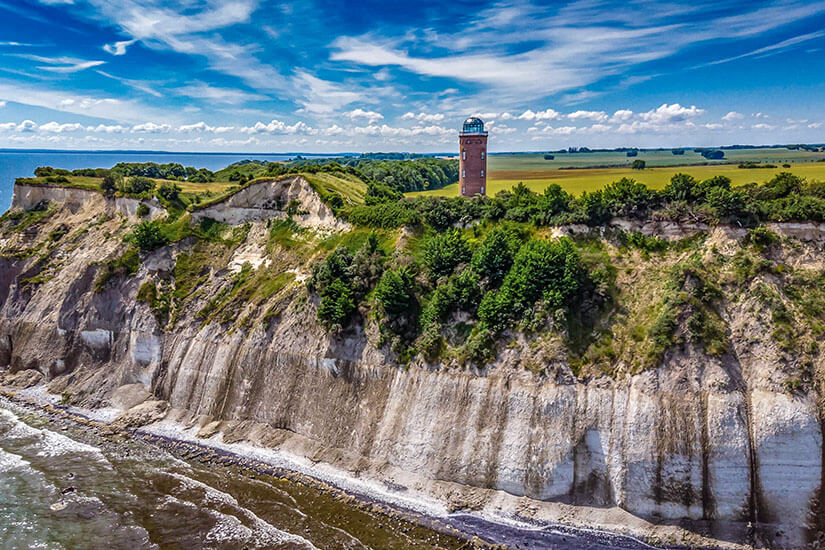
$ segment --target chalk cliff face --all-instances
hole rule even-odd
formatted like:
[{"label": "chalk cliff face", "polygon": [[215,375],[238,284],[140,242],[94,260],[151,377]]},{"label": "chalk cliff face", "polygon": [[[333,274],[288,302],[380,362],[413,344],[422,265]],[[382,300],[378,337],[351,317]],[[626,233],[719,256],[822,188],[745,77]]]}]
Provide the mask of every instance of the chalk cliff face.
[{"label": "chalk cliff face", "polygon": [[[132,277],[117,277],[96,291],[101,261],[117,255],[131,221],[117,215],[101,196],[74,201],[64,191],[24,201],[16,188],[15,207],[51,199],[64,205],[33,229],[3,234],[6,252],[41,243],[60,224],[86,229],[40,248],[41,257],[7,254],[0,262],[0,360],[9,377],[27,369],[40,371],[52,390],[85,407],[122,406],[124,390],[169,402],[169,418],[200,429],[201,435],[269,447],[330,464],[354,475],[384,480],[393,487],[434,497],[451,508],[621,528],[664,539],[678,526],[721,544],[799,548],[822,539],[824,526],[822,416],[817,384],[823,379],[820,362],[814,383],[803,391],[788,391],[785,362],[765,327],[759,302],[747,296],[725,308],[730,350],[717,359],[690,344],[668,352],[661,365],[632,376],[576,378],[563,352],[544,361],[542,375],[522,366],[530,345],[520,336],[484,369],[426,365],[398,366],[390,353],[376,346],[374,329],[358,327],[340,335],[326,333],[315,321],[315,306],[303,286],[309,264],[267,247],[266,221],[251,221],[245,239],[202,272],[202,283],[173,322],[163,324],[148,303],[135,300],[145,282],[175,278],[174,264],[195,245],[185,240],[143,256],[140,269]],[[255,314],[252,305],[238,306],[237,319],[247,315],[255,321],[233,325],[197,314],[229,283],[233,258],[267,257],[253,268],[291,275]],[[797,228],[798,262],[815,264],[822,249],[820,228]],[[250,204],[220,206],[227,222],[249,209]],[[714,233],[715,247],[735,246],[735,237]]]}]

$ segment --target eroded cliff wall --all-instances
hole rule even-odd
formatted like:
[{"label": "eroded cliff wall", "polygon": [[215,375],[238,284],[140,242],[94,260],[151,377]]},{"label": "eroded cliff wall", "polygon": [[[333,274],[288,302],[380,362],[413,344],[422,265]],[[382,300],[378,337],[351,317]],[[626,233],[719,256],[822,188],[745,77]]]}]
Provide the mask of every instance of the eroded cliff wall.
[{"label": "eroded cliff wall", "polygon": [[[435,496],[457,509],[494,510],[542,520],[544,501],[599,508],[617,507],[654,523],[675,524],[722,542],[799,548],[821,537],[823,506],[820,500],[823,466],[821,410],[816,390],[788,391],[785,361],[766,331],[761,303],[747,296],[726,308],[731,349],[717,359],[691,344],[667,353],[662,365],[633,375],[578,378],[562,353],[545,364],[540,374],[521,365],[530,345],[520,336],[483,370],[416,363],[401,367],[363,326],[343,334],[329,334],[315,322],[315,306],[302,285],[309,265],[273,252],[264,221],[253,222],[244,241],[198,275],[204,279],[177,319],[161,323],[150,304],[135,299],[143,283],[174,278],[178,257],[191,253],[193,244],[184,240],[142,257],[139,272],[96,289],[102,260],[117,255],[129,224],[116,215],[106,216],[103,204],[85,202],[78,208],[65,207],[28,234],[8,234],[5,247],[17,249],[40,241],[60,224],[83,225],[83,233],[40,249],[48,258],[8,256],[0,261],[0,360],[10,373],[36,368],[54,391],[87,408],[111,406],[115,390],[138,383],[171,406],[170,418],[201,428],[201,435],[232,441],[244,440],[331,464],[355,475],[368,476]],[[256,250],[271,262],[256,267],[291,276],[269,299],[272,305],[254,322],[231,326],[201,313],[225,286],[233,256]],[[799,243],[799,261],[816,261],[817,242]],[[499,492],[528,499],[503,511]],[[30,279],[44,270],[52,276],[35,284]],[[237,310],[239,319],[252,306]]]}]

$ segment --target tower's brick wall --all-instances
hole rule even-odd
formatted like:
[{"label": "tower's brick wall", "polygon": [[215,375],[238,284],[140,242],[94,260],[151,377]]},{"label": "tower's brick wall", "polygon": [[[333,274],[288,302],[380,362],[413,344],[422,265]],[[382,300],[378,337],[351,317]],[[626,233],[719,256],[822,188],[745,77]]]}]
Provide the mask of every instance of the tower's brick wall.
[{"label": "tower's brick wall", "polygon": [[460,133],[460,164],[459,179],[461,196],[469,197],[479,194],[486,195],[487,165],[487,134],[468,134]]}]

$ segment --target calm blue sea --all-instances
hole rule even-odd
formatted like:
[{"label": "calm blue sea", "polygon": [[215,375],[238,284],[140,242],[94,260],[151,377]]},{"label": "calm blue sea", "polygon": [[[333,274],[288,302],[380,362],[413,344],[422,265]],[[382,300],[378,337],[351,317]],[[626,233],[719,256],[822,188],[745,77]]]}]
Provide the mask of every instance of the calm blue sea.
[{"label": "calm blue sea", "polygon": [[[82,168],[109,168],[120,162],[149,162],[166,163],[175,162],[187,166],[217,170],[244,159],[252,159],[274,161],[287,160],[296,156],[287,154],[228,154],[182,153],[128,152],[65,152],[45,151],[7,150],[0,152],[0,211],[6,211],[11,203],[14,179],[20,177],[31,177],[35,168],[44,165],[72,170]],[[301,154],[305,157],[314,155]]]}]

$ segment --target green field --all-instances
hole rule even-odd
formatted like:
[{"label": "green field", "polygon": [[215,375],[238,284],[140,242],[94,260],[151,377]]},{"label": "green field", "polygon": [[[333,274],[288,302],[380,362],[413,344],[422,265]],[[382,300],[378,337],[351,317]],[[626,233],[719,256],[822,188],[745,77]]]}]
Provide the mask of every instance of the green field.
[{"label": "green field", "polygon": [[[810,181],[815,180],[825,181],[825,162],[798,161],[790,162],[791,168],[784,168],[780,165],[775,169],[741,169],[735,164],[723,164],[649,168],[639,171],[627,167],[562,170],[548,166],[542,169],[538,168],[541,155],[497,155],[490,158],[487,194],[492,196],[500,191],[509,189],[520,182],[539,193],[551,183],[558,184],[568,192],[575,195],[596,190],[623,177],[632,178],[654,189],[662,189],[676,172],[683,172],[702,180],[718,175],[728,176],[736,186],[752,182],[763,183],[782,171],[791,172]],[[408,193],[408,196],[458,196],[459,188],[457,183],[436,190]],[[801,152],[779,149],[771,151]],[[640,158],[645,158],[640,152]]]}]

